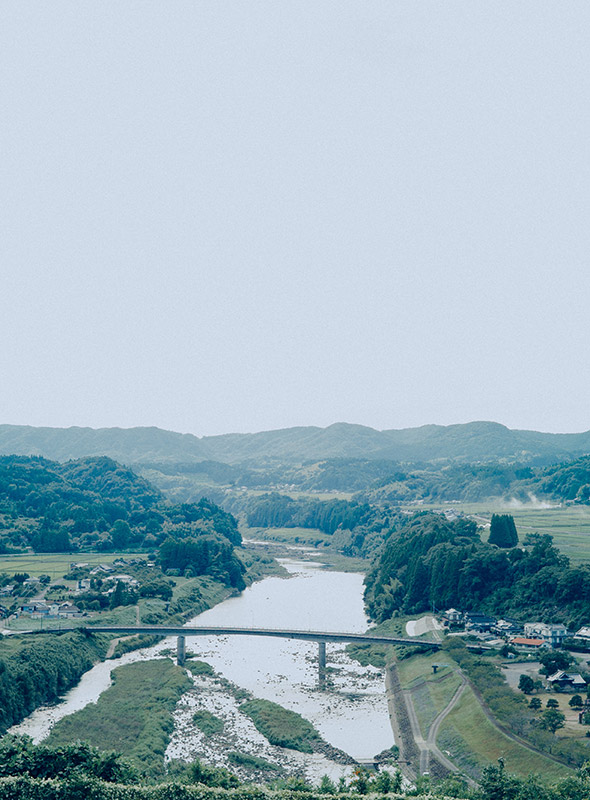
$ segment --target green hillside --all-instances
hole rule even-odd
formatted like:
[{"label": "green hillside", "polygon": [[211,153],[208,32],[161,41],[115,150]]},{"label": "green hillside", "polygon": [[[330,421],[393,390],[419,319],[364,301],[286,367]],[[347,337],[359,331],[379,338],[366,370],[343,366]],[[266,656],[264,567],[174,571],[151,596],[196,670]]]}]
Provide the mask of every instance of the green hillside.
[{"label": "green hillside", "polygon": [[113,428],[97,429],[74,427],[65,429],[7,425],[0,425],[0,453],[38,455],[61,461],[94,455],[105,455],[127,464],[155,462],[188,463],[206,460],[234,464],[270,459],[290,463],[336,458],[383,459],[408,462],[435,461],[487,462],[501,459],[526,462],[550,463],[590,453],[590,432],[571,434],[556,434],[514,430],[493,422],[472,422],[466,424],[443,426],[429,425],[410,429],[378,431],[370,427],[340,423],[325,427],[299,427],[248,434],[231,434],[199,438],[190,434],[181,434],[156,428]]},{"label": "green hillside", "polygon": [[72,552],[77,550],[105,552],[138,548],[156,550],[166,569],[191,570],[195,575],[208,574],[242,589],[244,568],[232,549],[242,541],[234,517],[206,499],[195,503],[172,505],[165,501],[159,491],[129,469],[106,457],[88,458],[62,464],[38,457],[0,456],[0,553],[16,553],[31,549],[37,552]]}]

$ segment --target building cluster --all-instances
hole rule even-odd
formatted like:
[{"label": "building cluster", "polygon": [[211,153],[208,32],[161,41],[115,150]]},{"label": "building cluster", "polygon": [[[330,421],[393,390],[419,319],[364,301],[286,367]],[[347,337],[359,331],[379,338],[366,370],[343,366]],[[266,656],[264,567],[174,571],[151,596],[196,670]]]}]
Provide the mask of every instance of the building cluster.
[{"label": "building cluster", "polygon": [[564,624],[559,623],[529,622],[523,623],[517,620],[510,618],[499,619],[479,612],[462,612],[455,609],[449,609],[442,614],[442,622],[451,628],[462,629],[467,633],[477,635],[480,639],[491,641],[499,639],[506,643],[513,645],[515,649],[525,652],[537,652],[544,648],[558,648],[563,645],[564,639],[571,638],[581,644],[585,643],[590,644],[590,626],[581,627],[577,632],[569,632]]},{"label": "building cluster", "polygon": [[[22,600],[17,609],[13,608],[12,616],[29,615],[32,618],[73,618],[82,616],[86,613],[73,603],[65,599],[92,591],[97,591],[106,596],[111,595],[120,582],[129,591],[138,591],[141,582],[131,575],[123,572],[122,568],[146,563],[143,559],[131,558],[127,560],[119,558],[111,564],[100,564],[92,567],[88,562],[71,562],[69,568],[71,573],[84,576],[77,579],[75,587],[67,591],[66,597],[62,596],[60,602],[45,599],[46,590],[53,588],[37,577],[29,577],[22,582],[22,587],[33,591],[25,593],[30,596]],[[9,598],[20,594],[21,584],[0,586],[0,598]],[[0,617],[12,617],[9,610],[0,604]],[[148,566],[155,565],[148,562]]]},{"label": "building cluster", "polygon": [[[442,620],[444,624],[457,630],[462,630],[467,634],[473,634],[482,640],[493,646],[508,644],[515,650],[524,654],[537,653],[552,648],[560,648],[566,638],[570,638],[582,645],[590,645],[590,626],[584,626],[576,632],[568,632],[566,626],[560,623],[529,622],[523,623],[513,619],[498,619],[482,613],[474,612],[462,612],[451,608],[443,613]],[[578,673],[559,670],[547,678],[547,687],[559,691],[585,691],[587,684],[585,679]]]}]

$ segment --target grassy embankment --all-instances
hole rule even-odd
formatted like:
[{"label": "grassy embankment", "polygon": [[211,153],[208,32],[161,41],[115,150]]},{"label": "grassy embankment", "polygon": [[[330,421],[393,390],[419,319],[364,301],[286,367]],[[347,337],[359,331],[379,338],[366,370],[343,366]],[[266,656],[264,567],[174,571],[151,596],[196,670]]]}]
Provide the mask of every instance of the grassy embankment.
[{"label": "grassy embankment", "polygon": [[[556,780],[572,774],[570,769],[511,740],[488,719],[469,684],[457,705],[442,722],[437,739],[437,745],[444,752],[449,752],[452,761],[474,778],[479,778],[484,767],[502,757],[508,771],[522,778],[533,772],[541,774],[545,780]],[[413,656],[398,662],[398,673],[402,687],[411,690],[415,708],[422,734],[426,739],[431,722],[449,703],[460,683],[457,671],[459,665],[446,651]],[[434,676],[432,668],[434,663],[447,665]]]},{"label": "grassy embankment", "polygon": [[[504,758],[507,770],[523,778],[534,772],[541,774],[545,780],[557,780],[573,773],[570,769],[510,739],[486,717],[476,696],[468,684],[459,702],[443,721],[439,730],[436,743],[441,750],[466,773],[475,778],[479,777],[484,766],[496,763],[499,756]],[[458,673],[459,665],[447,651],[412,653],[405,648],[393,648],[384,646],[348,645],[349,655],[362,662],[381,666],[394,661],[403,690],[410,690],[423,739],[427,738],[429,729],[436,716],[448,705],[460,684]],[[383,623],[371,631],[382,635],[405,636],[405,623],[414,617],[399,617]],[[433,673],[432,664],[439,664],[437,674]]]},{"label": "grassy embankment", "polygon": [[43,634],[27,637],[12,636],[0,638],[0,734],[4,733],[8,727],[20,721],[40,705],[56,701],[60,695],[76,685],[83,673],[92,667],[93,663],[105,658],[108,646],[108,637],[100,635],[86,635],[81,632],[71,632],[60,636]]},{"label": "grassy embankment", "polygon": [[113,685],[101,694],[96,704],[91,704],[56,723],[46,743],[50,746],[58,746],[74,741],[86,741],[102,750],[115,750],[123,754],[144,773],[154,777],[162,776],[164,772],[164,754],[173,729],[172,712],[183,693],[192,687],[192,683],[184,671],[168,659],[159,659],[120,667],[113,672]]}]

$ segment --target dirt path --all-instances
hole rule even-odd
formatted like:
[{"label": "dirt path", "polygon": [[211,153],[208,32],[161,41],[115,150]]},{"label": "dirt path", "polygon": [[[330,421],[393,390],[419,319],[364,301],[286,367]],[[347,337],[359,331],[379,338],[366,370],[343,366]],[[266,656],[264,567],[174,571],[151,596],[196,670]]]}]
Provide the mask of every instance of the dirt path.
[{"label": "dirt path", "polygon": [[449,702],[445,707],[436,717],[430,726],[425,740],[420,729],[413,702],[413,693],[418,686],[403,691],[404,697],[407,707],[412,731],[416,744],[420,751],[419,768],[422,775],[430,772],[432,755],[449,772],[460,772],[459,768],[442,753],[436,743],[437,734],[442,722],[458,703],[467,685],[465,678],[459,673],[461,680],[461,684],[457,689]]},{"label": "dirt path", "polygon": [[105,657],[105,660],[112,658],[117,644],[123,640],[131,638],[131,636],[121,636],[123,637],[118,637],[111,640],[110,644]]}]

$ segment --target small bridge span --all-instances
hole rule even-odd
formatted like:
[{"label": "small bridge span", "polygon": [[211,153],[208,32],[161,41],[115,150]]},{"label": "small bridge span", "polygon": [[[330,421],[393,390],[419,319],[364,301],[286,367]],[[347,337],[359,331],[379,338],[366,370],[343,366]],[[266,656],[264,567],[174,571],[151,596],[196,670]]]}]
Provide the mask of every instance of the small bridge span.
[{"label": "small bridge span", "polygon": [[[230,635],[270,637],[292,639],[318,643],[318,668],[319,684],[322,688],[325,684],[326,662],[326,643],[351,643],[375,645],[408,645],[439,649],[440,642],[400,637],[390,637],[366,634],[285,629],[251,628],[219,626],[210,627],[204,626],[156,626],[138,625],[136,626],[89,626],[86,630],[101,633],[125,635],[142,634],[177,637],[177,661],[179,665],[184,665],[186,638],[198,636],[223,636]],[[52,632],[59,633],[81,629],[73,626],[65,628],[42,631],[46,633]]]}]

